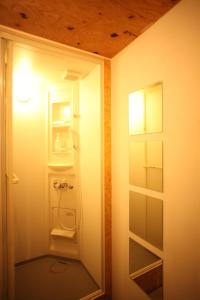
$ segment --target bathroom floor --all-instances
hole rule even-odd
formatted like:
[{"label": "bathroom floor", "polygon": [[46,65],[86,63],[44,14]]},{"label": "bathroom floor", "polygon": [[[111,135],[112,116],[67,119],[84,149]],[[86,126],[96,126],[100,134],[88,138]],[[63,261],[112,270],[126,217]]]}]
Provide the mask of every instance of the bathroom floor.
[{"label": "bathroom floor", "polygon": [[87,271],[82,264],[78,261],[49,256],[45,256],[28,262],[17,265],[15,269],[16,280],[15,284],[16,294],[16,300],[77,300],[99,289],[99,288],[95,282]]}]

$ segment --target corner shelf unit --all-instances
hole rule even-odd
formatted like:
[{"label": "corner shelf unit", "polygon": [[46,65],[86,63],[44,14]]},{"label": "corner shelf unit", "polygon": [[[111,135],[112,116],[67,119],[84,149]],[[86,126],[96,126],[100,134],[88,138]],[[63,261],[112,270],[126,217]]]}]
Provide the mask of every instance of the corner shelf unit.
[{"label": "corner shelf unit", "polygon": [[48,166],[51,168],[57,168],[62,169],[73,166],[74,161],[73,152],[73,92],[72,88],[58,87],[55,93],[49,92],[49,120],[48,124],[49,128],[49,161]]}]

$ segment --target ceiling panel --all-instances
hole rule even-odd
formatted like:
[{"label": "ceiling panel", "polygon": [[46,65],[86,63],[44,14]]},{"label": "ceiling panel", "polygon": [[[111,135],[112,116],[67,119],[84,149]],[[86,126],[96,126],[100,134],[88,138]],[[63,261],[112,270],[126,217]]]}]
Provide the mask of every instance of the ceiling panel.
[{"label": "ceiling panel", "polygon": [[49,39],[110,58],[111,58],[131,42],[147,28],[155,22],[180,0],[99,0],[56,0],[52,1],[46,0],[0,0],[0,24],[20,30]]}]

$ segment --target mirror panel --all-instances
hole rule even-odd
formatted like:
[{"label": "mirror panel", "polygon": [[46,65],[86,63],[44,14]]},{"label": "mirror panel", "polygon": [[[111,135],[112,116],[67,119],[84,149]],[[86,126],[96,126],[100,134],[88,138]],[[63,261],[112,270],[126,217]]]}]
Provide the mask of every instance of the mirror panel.
[{"label": "mirror panel", "polygon": [[145,142],[138,142],[130,141],[130,150],[129,148],[130,156],[130,160],[129,164],[130,170],[130,184],[142,187],[146,187],[146,170],[144,167],[146,163],[145,156],[146,151],[146,147]]},{"label": "mirror panel", "polygon": [[163,84],[159,83],[152,86],[148,87],[144,89],[138,90],[129,94],[129,135],[136,135],[140,134],[151,133],[162,132],[162,85]]},{"label": "mirror panel", "polygon": [[146,171],[146,188],[160,192],[164,191],[163,190],[162,170],[161,168],[153,168],[149,167]]},{"label": "mirror panel", "polygon": [[152,244],[161,249],[163,248],[163,202],[162,200],[146,196],[146,218],[147,222],[146,231],[147,241]]},{"label": "mirror panel", "polygon": [[145,99],[146,107],[145,105],[146,117],[146,132],[149,133],[162,132],[162,86],[161,84],[157,84],[153,86],[145,89]]},{"label": "mirror panel", "polygon": [[142,246],[138,243],[131,239],[129,239],[129,270],[130,274],[134,273],[139,270],[143,269],[155,263],[156,262],[160,261],[160,258]]},{"label": "mirror panel", "polygon": [[150,299],[159,299],[159,300],[163,299],[162,291],[163,271],[162,264],[162,260],[151,252],[136,242],[129,238],[129,270],[130,278],[144,291],[149,295]]},{"label": "mirror panel", "polygon": [[[163,251],[163,200],[157,199],[150,196],[148,190],[159,192],[163,192],[163,144],[161,135],[152,135],[163,132],[163,111],[162,84],[158,83],[136,91],[129,94],[129,182],[132,187],[129,193],[129,227],[130,231],[129,250],[129,266],[130,278],[134,280],[148,295],[152,299],[163,299],[162,284],[163,271],[162,264],[162,260],[155,254],[159,253],[151,245]],[[133,191],[137,186],[147,190],[140,193]]]},{"label": "mirror panel", "polygon": [[154,198],[131,191],[129,193],[129,227],[132,232],[160,249],[164,248],[163,247],[163,201],[159,199]]},{"label": "mirror panel", "polygon": [[137,193],[130,191],[129,194],[129,230],[133,232],[135,234],[139,236],[144,239],[146,239],[146,222],[147,224],[146,217],[146,196],[142,194]]},{"label": "mirror panel", "polygon": [[163,162],[163,152],[162,148],[163,146],[161,141],[136,142],[131,139],[130,142],[129,151],[130,161],[129,165],[130,179],[130,184],[133,185],[161,192],[163,191],[163,172],[162,168]]},{"label": "mirror panel", "polygon": [[163,188],[163,184],[162,167],[163,163],[162,160],[162,151],[163,153],[162,146],[162,142],[158,141],[148,141],[150,142],[146,142],[146,163],[147,161],[146,168],[146,188],[161,192],[162,192]]}]

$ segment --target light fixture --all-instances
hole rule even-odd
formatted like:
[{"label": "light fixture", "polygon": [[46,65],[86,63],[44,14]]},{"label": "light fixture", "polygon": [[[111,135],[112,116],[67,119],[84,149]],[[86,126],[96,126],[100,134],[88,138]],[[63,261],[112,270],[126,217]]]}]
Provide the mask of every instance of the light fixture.
[{"label": "light fixture", "polygon": [[34,82],[34,78],[32,70],[30,61],[27,57],[23,57],[19,62],[14,71],[14,72],[15,93],[17,101],[24,103],[26,103],[30,101],[32,97],[34,86],[33,88]]}]

